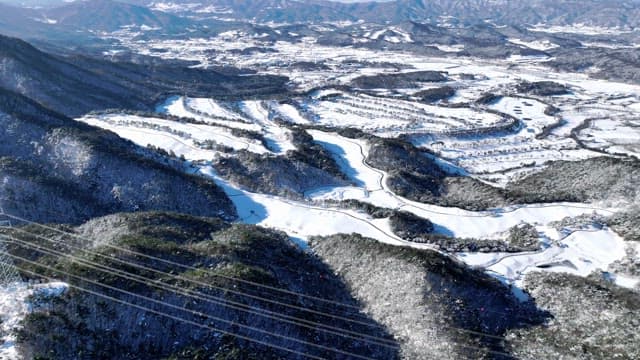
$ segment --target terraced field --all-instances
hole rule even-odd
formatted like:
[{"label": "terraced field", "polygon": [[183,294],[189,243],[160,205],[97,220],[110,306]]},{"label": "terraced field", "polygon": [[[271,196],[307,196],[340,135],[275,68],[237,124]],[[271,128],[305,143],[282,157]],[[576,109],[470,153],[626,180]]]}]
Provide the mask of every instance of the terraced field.
[{"label": "terraced field", "polygon": [[[389,244],[442,249],[442,241],[460,241],[454,248],[481,249],[456,252],[458,258],[471,265],[481,267],[505,282],[518,285],[530,271],[563,271],[585,276],[596,270],[604,271],[638,246],[621,238],[609,228],[596,226],[598,220],[628,207],[627,203],[551,203],[526,205],[498,199],[496,207],[477,212],[416,201],[397,194],[397,182],[419,181],[388,163],[384,170],[370,164],[404,159],[403,151],[429,158],[441,174],[420,173],[442,182],[431,186],[437,196],[482,197],[485,191],[502,198],[515,183],[526,179],[563,160],[575,163],[604,156],[631,159],[638,154],[637,119],[640,115],[640,87],[592,79],[583,74],[551,72],[538,59],[488,60],[418,56],[409,53],[318,45],[311,36],[273,42],[263,37],[234,32],[186,44],[130,41],[126,45],[144,54],[152,54],[150,47],[168,49],[157,56],[199,61],[202,68],[211,62],[239,64],[258,73],[289,75],[291,94],[287,98],[225,100],[201,98],[172,97],[158,106],[156,115],[101,114],[85,116],[79,120],[109,129],[135,142],[185,159],[190,171],[215,179],[235,202],[243,222],[284,230],[303,247],[311,236],[355,232]],[[412,242],[394,232],[390,214],[401,210],[432,222],[439,242]],[[508,244],[511,229],[527,224],[537,232],[538,250],[509,253],[495,250],[496,241]],[[372,147],[384,142],[390,140],[389,160],[368,158]],[[589,231],[558,226],[563,220],[587,217]],[[236,51],[250,45],[266,49],[257,56]],[[422,95],[438,92],[447,94],[434,100]],[[403,87],[388,87],[388,79],[401,83]],[[292,189],[284,193],[272,189],[276,185]],[[403,37],[391,32],[370,36]],[[220,45],[217,53],[206,52],[208,47]],[[366,76],[367,89],[358,87]],[[630,284],[628,275],[618,274]],[[616,250],[602,253],[603,248]]]}]

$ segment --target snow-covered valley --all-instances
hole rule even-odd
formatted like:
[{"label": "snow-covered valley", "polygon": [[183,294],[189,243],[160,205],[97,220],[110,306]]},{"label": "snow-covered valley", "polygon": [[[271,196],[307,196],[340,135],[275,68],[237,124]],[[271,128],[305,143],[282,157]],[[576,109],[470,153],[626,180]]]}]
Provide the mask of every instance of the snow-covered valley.
[{"label": "snow-covered valley", "polygon": [[0,0],[0,237],[0,359],[305,359],[384,360],[477,359],[640,359],[640,169],[640,7],[633,1],[467,0],[351,2],[311,1],[222,1]]},{"label": "snow-covered valley", "polygon": [[[516,77],[499,66],[466,62],[442,63],[429,60],[420,63],[423,69],[446,71],[448,77],[455,78],[457,73],[482,73],[474,80],[458,81],[457,95],[450,102],[425,105],[411,98],[399,100],[392,96],[352,94],[329,88],[294,98],[292,102],[262,101],[223,102],[210,99],[174,97],[158,107],[158,112],[187,119],[178,121],[122,114],[89,115],[78,120],[113,131],[142,146],[151,146],[185,159],[190,170],[212,179],[225,190],[238,209],[240,221],[285,231],[303,247],[310,237],[344,233],[357,233],[392,245],[432,248],[429,244],[408,242],[395,234],[387,218],[375,219],[361,211],[339,207],[335,202],[354,200],[380,207],[409,212],[434,223],[436,233],[456,238],[501,239],[509,229],[525,223],[535,226],[541,246],[540,250],[520,253],[486,253],[460,252],[453,255],[467,264],[481,268],[510,284],[519,285],[527,273],[533,271],[561,271],[586,276],[595,271],[608,272],[611,264],[624,258],[627,249],[635,247],[606,227],[572,231],[557,224],[564,220],[587,216],[595,218],[608,217],[628,205],[623,203],[552,203],[510,206],[478,211],[420,203],[397,195],[387,184],[388,173],[368,165],[366,155],[370,145],[366,140],[343,137],[331,129],[354,127],[381,137],[407,136],[415,145],[430,150],[439,157],[441,167],[462,175],[475,176],[498,187],[546,168],[547,161],[560,160],[576,161],[601,156],[603,151],[577,142],[571,130],[582,123],[593,100],[597,100],[600,108],[618,109],[621,125],[637,113],[633,106],[621,107],[617,98],[624,94],[628,106],[639,100],[640,94],[638,87],[588,80],[572,80],[579,76],[555,73],[543,75],[567,86],[571,93],[549,97],[516,95],[509,88],[517,81],[543,81],[541,70],[531,64]],[[289,130],[290,126],[308,127],[307,133],[332,156],[351,185],[305,189],[304,199],[291,199],[276,195],[253,192],[220,176],[212,165],[213,160],[233,156],[233,151],[242,150],[266,156],[279,156],[295,149]],[[488,90],[506,95],[486,105],[472,102]],[[617,284],[634,287],[639,280],[620,273]],[[263,138],[231,132],[234,128],[260,134]],[[602,93],[603,86],[616,90],[615,98],[608,92]],[[599,137],[603,142],[615,136],[610,132]],[[593,126],[589,136],[598,138]]]}]

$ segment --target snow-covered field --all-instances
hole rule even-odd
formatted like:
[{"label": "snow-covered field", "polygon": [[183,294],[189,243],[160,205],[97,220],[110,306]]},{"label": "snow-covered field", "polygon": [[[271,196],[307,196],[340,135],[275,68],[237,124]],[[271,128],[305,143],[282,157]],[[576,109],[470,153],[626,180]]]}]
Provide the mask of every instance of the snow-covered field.
[{"label": "snow-covered field", "polygon": [[239,107],[242,113],[244,114],[255,123],[260,125],[267,141],[271,145],[269,146],[275,153],[285,153],[290,150],[296,150],[290,140],[290,131],[287,129],[275,123],[272,119],[266,104],[260,101],[250,100],[252,101],[243,101],[239,103]]},{"label": "snow-covered field", "polygon": [[[569,135],[572,129],[598,112],[605,114],[618,114],[606,128],[619,130],[616,134],[603,132],[596,142],[584,138],[592,134],[588,130],[581,139],[595,150],[616,153],[637,154],[637,149],[627,141],[628,136],[618,134],[624,131],[636,131],[627,125],[630,119],[637,119],[640,114],[640,86],[591,79],[585,74],[552,72],[537,59],[485,60],[460,57],[440,58],[421,56],[408,52],[343,46],[339,47],[319,45],[314,37],[297,37],[293,40],[266,41],[261,35],[232,31],[209,38],[194,39],[184,42],[169,40],[138,40],[129,36],[118,37],[126,47],[141,53],[155,56],[199,61],[204,68],[210,63],[225,64],[252,69],[259,73],[283,75],[290,77],[292,88],[303,91],[321,87],[345,85],[358,76],[423,70],[444,71],[450,80],[445,84],[456,89],[456,93],[447,103],[461,108],[428,105],[390,97],[334,92],[338,97],[321,99],[325,92],[298,101],[298,105],[271,103],[268,108],[281,119],[297,124],[316,123],[323,125],[356,127],[381,136],[397,136],[403,134],[414,134],[414,144],[426,147],[472,174],[497,185],[502,185],[514,178],[539,170],[544,162],[556,160],[578,160],[601,155],[596,151],[583,150]],[[523,81],[534,82],[546,80],[553,81],[571,88],[571,94],[544,98],[511,96],[514,86]],[[484,110],[498,111],[513,116],[523,123],[520,131],[503,136],[451,137],[445,135],[459,131],[490,128],[504,123],[499,115]],[[223,118],[236,118],[226,107],[219,109],[206,104],[206,99],[192,101],[199,111],[213,111]],[[508,95],[497,103],[483,108],[473,103],[486,92]],[[257,55],[240,54],[231,50],[249,47],[269,48],[273,51]],[[512,43],[539,49],[555,46],[549,42],[534,43],[513,38]],[[588,33],[603,30],[577,25],[570,29],[546,29]],[[387,36],[399,29],[372,29],[369,36]],[[433,86],[426,84],[421,89],[396,89],[399,94],[408,95]],[[556,106],[561,111],[552,116],[543,114],[547,106]],[[299,68],[290,65],[301,62],[320,65],[316,68]],[[283,136],[272,131],[270,135],[276,145]],[[208,51],[212,47],[218,50],[213,54]],[[618,98],[626,99],[624,105]],[[182,112],[171,110],[174,115]],[[395,67],[388,64],[402,64]]]},{"label": "snow-covered field", "polygon": [[209,160],[216,154],[216,150],[209,150],[199,144],[208,140],[235,150],[247,150],[258,153],[270,152],[258,140],[238,137],[232,134],[229,129],[212,125],[207,125],[184,123],[168,120],[130,115],[103,115],[95,117],[88,116],[78,119],[89,124],[110,130],[143,146],[150,144],[165,149],[170,149],[178,156],[183,155],[186,159],[197,160]]},{"label": "snow-covered field", "polygon": [[[578,230],[565,237],[553,229],[548,229],[543,235],[547,241],[553,241],[556,245],[550,246],[541,251],[528,253],[511,254],[495,253],[464,253],[457,255],[460,259],[470,265],[480,267],[498,275],[509,283],[519,286],[528,272],[538,271],[564,272],[586,277],[596,270],[604,271],[614,262],[621,259],[625,256],[627,247],[632,245],[627,243],[610,229],[580,231]],[[619,286],[633,287],[640,279],[628,279],[622,276]]]},{"label": "snow-covered field", "polygon": [[[429,149],[449,168],[499,186],[543,168],[548,161],[563,160],[575,161],[600,156],[605,152],[640,155],[640,86],[591,79],[585,74],[554,72],[545,67],[542,58],[484,60],[465,57],[437,58],[406,52],[345,46],[337,47],[316,44],[316,38],[291,35],[294,40],[272,41],[262,34],[231,31],[207,38],[184,40],[145,40],[113,33],[125,46],[141,54],[200,62],[198,67],[225,64],[251,69],[260,74],[286,75],[290,78],[290,89],[298,93],[285,101],[267,100],[220,101],[213,99],[172,97],[158,107],[158,112],[196,120],[189,122],[120,114],[85,116],[81,121],[108,129],[143,146],[153,145],[198,164],[197,172],[216,181],[236,204],[242,221],[282,230],[303,245],[310,236],[355,232],[389,244],[422,247],[427,245],[410,244],[393,234],[387,219],[374,219],[362,212],[338,208],[330,201],[354,199],[382,207],[407,211],[432,221],[439,233],[464,238],[500,239],[509,228],[524,223],[535,225],[544,249],[538,252],[514,254],[456,254],[458,258],[473,266],[480,266],[504,281],[518,285],[529,271],[563,271],[585,276],[595,271],[611,271],[610,264],[624,257],[630,245],[608,228],[579,229],[568,233],[554,228],[552,224],[564,219],[593,214],[606,216],[619,209],[600,208],[596,205],[565,203],[522,206],[478,212],[417,203],[396,195],[384,184],[387,174],[366,164],[364,156],[367,152],[367,141],[347,138],[328,130],[307,130],[316,142],[332,153],[353,186],[311,189],[305,193],[307,200],[298,201],[246,191],[218,176],[208,162],[218,156],[234,156],[212,145],[264,154],[281,155],[296,148],[291,141],[290,125],[318,125],[337,128],[352,127],[382,137],[405,136],[417,146]],[[449,79],[443,84],[455,89],[455,96],[435,104],[424,103],[411,95],[436,85],[422,84],[416,89],[380,89],[372,92],[344,90],[354,78],[364,75],[387,74],[421,70],[444,71]],[[517,85],[523,82],[552,81],[570,88],[570,94],[555,96],[540,96],[518,93]],[[377,28],[366,35],[367,41],[379,39],[391,43],[412,42],[411,37],[398,28]],[[513,38],[511,43],[546,51],[558,45],[548,41],[533,42]],[[640,280],[612,272],[609,276],[622,286],[633,286]],[[269,48],[258,56],[237,51],[250,47]],[[587,33],[595,29],[578,27],[546,30]],[[265,138],[262,142],[239,133],[233,129],[259,133]],[[497,95],[496,100],[488,103],[476,101],[486,94]],[[459,51],[464,47],[452,45],[442,51]]]},{"label": "snow-covered field", "polygon": [[448,133],[468,131],[502,125],[510,121],[496,114],[479,111],[469,107],[460,107],[452,108],[390,98],[381,98],[362,94],[354,95],[337,91],[332,93],[330,98],[325,98],[326,91],[311,97],[305,107],[315,115],[316,122],[324,125],[340,127],[354,127],[383,136],[396,136],[403,133]]},{"label": "snow-covered field", "polygon": [[590,126],[580,133],[580,139],[588,145],[595,148],[599,148],[613,154],[620,153],[633,155],[640,159],[640,144],[638,140],[640,137],[640,119],[631,119],[623,121],[607,118],[592,120]]},{"label": "snow-covered field", "polygon": [[[219,177],[210,165],[200,165],[199,173],[213,179],[224,189],[237,207],[241,221],[264,226],[284,231],[303,246],[310,237],[343,233],[357,233],[389,244],[419,247],[430,247],[422,244],[409,243],[396,236],[391,230],[387,219],[374,219],[362,212],[340,208],[327,204],[322,200],[336,200],[355,199],[378,206],[403,210],[431,220],[436,226],[436,231],[449,235],[464,238],[494,238],[512,227],[524,222],[532,224],[541,230],[541,238],[545,239],[546,247],[542,252],[521,254],[459,254],[459,258],[473,265],[483,267],[505,279],[509,283],[518,283],[526,272],[534,270],[555,271],[566,271],[582,275],[586,275],[597,269],[606,270],[611,263],[625,256],[625,242],[607,228],[590,232],[577,232],[563,238],[548,227],[550,223],[587,214],[610,215],[616,209],[603,209],[591,205],[566,203],[522,206],[479,212],[475,212],[414,202],[394,194],[385,184],[386,173],[367,165],[364,155],[367,151],[367,141],[346,138],[334,133],[317,130],[309,130],[315,141],[333,153],[344,172],[356,185],[342,188],[321,188],[307,193],[308,201],[294,201],[275,196],[253,193],[242,189]],[[114,127],[109,119],[82,119],[93,124],[117,131],[120,135],[140,144],[150,144],[184,156],[189,160],[213,159],[215,151],[204,156],[195,151],[183,150],[185,146],[161,136],[160,130],[157,137],[149,136],[147,129],[129,125],[138,118],[123,115],[125,123],[120,127]],[[184,130],[182,123],[168,124],[157,119],[144,119],[150,123]],[[259,110],[255,108],[242,108],[255,122],[266,121],[256,114]],[[198,136],[206,136],[207,132],[200,128]],[[221,134],[214,131],[211,135],[213,139]],[[626,283],[633,283],[634,279],[626,279]],[[165,135],[172,139],[173,134]]]},{"label": "snow-covered field", "polygon": [[517,45],[521,45],[533,49],[543,51],[553,49],[559,47],[559,45],[553,43],[547,40],[541,40],[527,41],[515,38],[508,39],[508,41],[512,43]]},{"label": "snow-covered field", "polygon": [[584,24],[576,24],[560,26],[561,25],[552,26],[551,25],[539,23],[528,30],[534,31],[552,33],[570,33],[586,35],[616,35],[628,33],[631,33],[638,30],[595,26]]}]

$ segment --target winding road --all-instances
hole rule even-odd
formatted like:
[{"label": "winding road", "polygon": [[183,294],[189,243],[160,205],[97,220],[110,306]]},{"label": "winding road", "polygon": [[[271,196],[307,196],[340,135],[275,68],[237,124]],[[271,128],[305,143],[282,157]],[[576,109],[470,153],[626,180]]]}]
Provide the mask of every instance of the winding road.
[{"label": "winding road", "polygon": [[[367,144],[363,141],[343,137],[337,134],[318,130],[309,130],[310,135],[319,143],[329,150],[348,176],[359,186],[331,189],[328,199],[332,199],[348,190],[359,190],[348,192],[351,198],[378,206],[409,211],[420,217],[428,218],[440,226],[439,230],[447,235],[472,238],[488,238],[524,221],[540,225],[559,220],[567,216],[572,217],[592,212],[608,215],[614,211],[589,205],[571,203],[522,205],[477,212],[414,202],[395,194],[387,185],[388,173],[369,165],[367,161]],[[392,232],[387,219],[374,219],[362,212],[330,206],[319,206],[307,202],[291,200],[276,196],[254,193],[238,188],[216,174],[210,162],[211,156],[207,160],[191,158],[194,171],[215,181],[233,201],[237,208],[241,222],[256,224],[283,231],[295,239],[306,239],[310,237],[356,232],[388,244],[434,250],[433,245],[410,242],[402,239]],[[516,280],[522,273],[539,264],[565,261],[564,254],[576,254],[574,250],[569,251],[556,245],[538,251],[506,254],[492,254],[483,261],[481,257],[471,261],[489,272],[493,271],[511,281]],[[122,136],[127,137],[143,146],[153,138],[134,135],[140,133],[165,138],[195,151],[204,151],[185,139],[165,131],[140,128],[130,124],[109,124],[104,121],[101,125],[123,131]],[[240,138],[228,138],[242,145],[249,151],[252,144]],[[200,125],[182,124],[195,130],[202,130]],[[310,199],[318,200],[318,194],[307,193]],[[158,145],[166,145],[166,141],[156,140]],[[456,256],[460,260],[465,261],[465,256]],[[541,261],[532,262],[535,257]]]}]

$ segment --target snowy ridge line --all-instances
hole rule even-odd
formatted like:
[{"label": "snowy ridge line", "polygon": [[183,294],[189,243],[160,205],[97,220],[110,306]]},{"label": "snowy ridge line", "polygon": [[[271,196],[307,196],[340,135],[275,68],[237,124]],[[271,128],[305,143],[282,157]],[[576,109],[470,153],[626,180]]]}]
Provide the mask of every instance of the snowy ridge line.
[{"label": "snowy ridge line", "polygon": [[[340,305],[348,308],[352,308],[359,311],[360,307],[328,299],[321,298],[310,295],[303,294],[288,290],[274,287],[242,279],[224,275],[211,274],[229,280],[236,281],[263,288],[309,299],[329,303],[333,305]],[[157,261],[189,270],[196,270],[197,268],[163,259],[149,255],[113,245],[105,245],[106,246],[118,250]],[[91,240],[75,234],[63,231],[47,225],[35,222],[5,213],[0,215],[6,216],[14,219],[20,221],[46,229],[54,231],[64,235],[76,238],[85,242],[91,242]],[[310,312],[314,312],[312,310],[285,303],[279,303],[269,300],[269,302],[276,304]],[[193,280],[184,278],[180,280],[197,283]],[[205,286],[210,286],[210,284],[204,283],[198,283]],[[146,270],[155,271],[159,271],[155,269],[149,268]],[[320,311],[317,315],[324,315]],[[237,295],[243,295],[240,291]],[[236,290],[227,290],[232,292]],[[348,321],[350,319],[342,319]]]},{"label": "snowy ridge line", "polygon": [[[110,290],[119,292],[126,295],[136,297],[151,302],[187,313],[212,320],[226,323],[230,325],[245,328],[251,331],[259,332],[268,335],[273,336],[311,346],[324,350],[365,360],[376,360],[369,357],[359,355],[349,352],[297,339],[289,336],[277,334],[248,325],[244,325],[234,321],[220,318],[198,311],[186,309],[186,308],[138,294],[112,286],[103,284],[99,282],[83,277],[79,276],[48,266],[37,263],[26,258],[10,254],[6,254],[15,260],[19,260],[32,265],[37,266],[50,271],[54,271],[71,278],[75,278],[88,283],[103,287]],[[9,239],[13,240],[13,238],[8,236],[0,235],[1,238]]]},{"label": "snowy ridge line", "polygon": [[[180,309],[198,316],[210,318],[242,327],[246,327],[253,331],[269,333],[269,335],[280,337],[287,339],[322,348],[325,350],[335,351],[347,355],[352,355],[359,358],[374,360],[370,358],[330,348],[326,348],[321,345],[308,343],[302,340],[298,340],[281,335],[274,334],[267,331],[260,330],[231,321],[210,316],[198,311],[188,310],[181,307],[150,298],[111,286],[102,284],[93,280],[83,277],[75,275],[44,265],[29,260],[15,255],[7,254],[12,258],[32,264],[49,270],[58,272],[66,276],[73,277],[84,281],[129,295],[147,300],[173,308]],[[507,340],[504,337],[486,333],[455,327],[444,326],[445,328],[465,333],[492,338],[499,340]],[[456,345],[466,348],[485,351],[490,353],[516,359],[514,356],[507,353],[456,343]],[[59,256],[75,259],[75,257],[60,252],[45,250],[36,250],[42,253],[55,254]],[[0,235],[0,238],[8,239],[12,242],[27,243],[10,236]],[[24,269],[17,266],[19,270],[27,272],[35,276],[46,277]],[[393,348],[398,348],[396,346],[373,343],[375,345],[383,346]],[[28,247],[43,249],[40,246],[29,244]],[[97,267],[90,265],[80,264],[94,269]],[[111,270],[102,270],[98,270],[112,274]],[[81,260],[85,263],[92,264],[91,261]],[[101,265],[97,266],[109,269],[114,269]],[[70,287],[79,288],[79,287],[69,284]],[[387,342],[391,342],[386,339],[381,339]],[[118,270],[121,274],[126,272]],[[366,341],[364,338],[359,340]],[[365,334],[359,334],[365,336]]]},{"label": "snowy ridge line", "polygon": [[[150,285],[159,289],[182,295],[187,297],[221,305],[221,306],[252,314],[306,328],[313,329],[336,335],[370,343],[374,345],[382,346],[396,349],[399,347],[390,340],[369,335],[359,333],[349,330],[286,315],[264,309],[250,310],[255,308],[251,306],[230,300],[209,295],[196,291],[186,289],[165,283],[159,284],[152,279],[100,264],[96,262],[85,260],[74,256],[33,244],[11,237],[12,241],[40,252],[55,256],[69,258],[77,263],[92,269],[100,271],[142,284],[146,285]],[[92,255],[99,255],[110,260],[114,260],[129,266],[134,266],[134,264],[117,259],[95,253]],[[39,237],[51,242],[57,242],[26,231],[21,231]],[[316,326],[323,327],[329,329],[317,329]],[[243,306],[227,305],[230,303]],[[267,315],[269,314],[276,314],[279,316]],[[169,273],[161,273],[165,276]],[[295,321],[287,320],[289,319],[295,319]]]},{"label": "snowy ridge line", "polygon": [[[179,321],[215,332],[220,333],[273,348],[280,350],[289,352],[312,359],[325,360],[324,358],[319,357],[265,342],[261,340],[256,339],[220,329],[176,316],[159,311],[146,307],[129,302],[113,297],[88,289],[76,285],[68,284],[68,286],[77,290],[115,302],[136,308],[143,311],[161,316],[177,321]],[[16,266],[17,269],[33,276],[53,281],[57,280],[52,277],[36,273],[30,270]],[[52,268],[52,270],[63,273],[61,270],[56,270]],[[9,255],[15,258],[19,258],[12,255]]]}]

